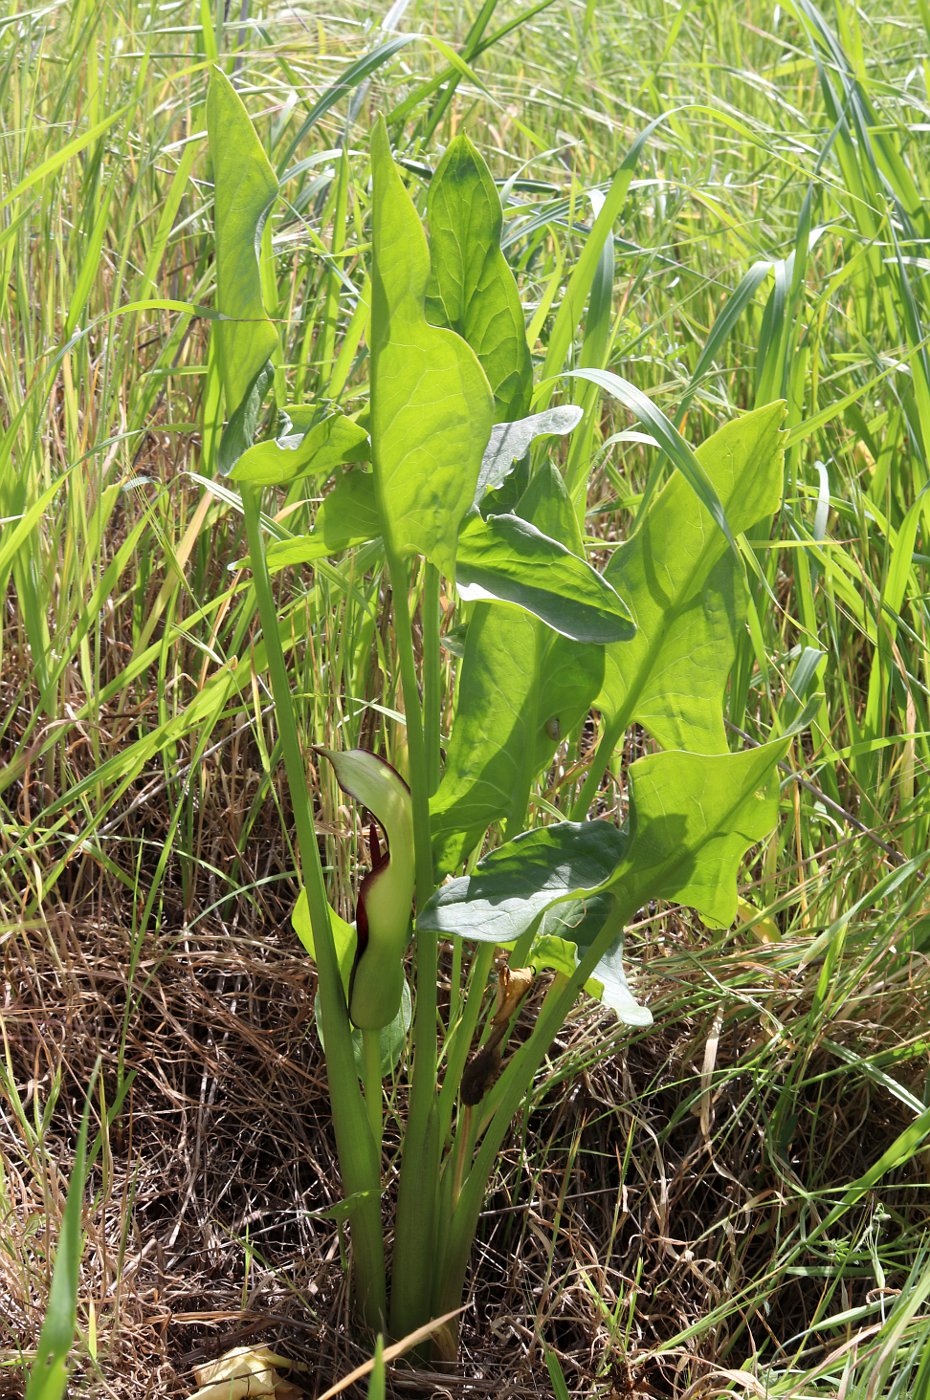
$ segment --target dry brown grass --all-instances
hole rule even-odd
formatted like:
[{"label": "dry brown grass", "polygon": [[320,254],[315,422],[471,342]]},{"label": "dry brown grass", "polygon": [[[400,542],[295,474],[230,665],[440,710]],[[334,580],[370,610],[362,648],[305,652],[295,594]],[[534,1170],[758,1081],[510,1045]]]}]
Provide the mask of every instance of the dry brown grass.
[{"label": "dry brown grass", "polygon": [[[325,1077],[312,1017],[312,971],[283,922],[252,931],[209,923],[145,938],[134,959],[130,927],[98,917],[9,932],[3,945],[5,990],[2,1018],[13,1079],[28,1115],[50,1109],[40,1144],[30,1146],[6,1096],[0,1121],[0,1152],[13,1213],[1,1224],[0,1307],[4,1352],[34,1347],[42,1317],[47,1274],[86,1086],[99,1055],[106,1103],[116,1096],[121,1072],[133,1077],[121,1112],[102,1137],[87,1199],[79,1320],[85,1331],[92,1305],[98,1334],[98,1366],[82,1365],[72,1392],[139,1398],[182,1396],[192,1387],[190,1367],[242,1342],[267,1342],[310,1367],[310,1394],[319,1392],[367,1356],[349,1327],[349,1293],[338,1216],[339,1191]],[[643,982],[667,1026],[628,1045],[601,1012],[582,1012],[560,1035],[528,1119],[516,1123],[483,1219],[458,1368],[448,1374],[393,1371],[395,1394],[548,1396],[543,1341],[556,1350],[573,1393],[632,1394],[678,1396],[723,1358],[735,1365],[768,1341],[783,1342],[810,1321],[823,1280],[789,1275],[774,1283],[757,1305],[735,1303],[741,1289],[764,1275],[805,1206],[806,1184],[846,1183],[909,1121],[905,1108],[864,1080],[839,1100],[817,1101],[818,1074],[832,1068],[829,1054],[806,1067],[811,1086],[784,1156],[773,1159],[765,1121],[779,1090],[776,1057],[765,1062],[772,1098],[754,1091],[766,1034],[737,1000],[718,1014],[702,995],[692,966],[693,1014],[681,1015],[682,929],[653,920],[653,950]],[[743,961],[778,1016],[805,994],[778,972],[773,954],[737,945],[709,959],[703,971],[735,980]],[[891,1218],[912,1228],[928,1214],[907,1186],[917,1180],[917,1162],[882,1203]],[[888,986],[874,1003],[876,1044],[905,1009],[906,986]],[[733,1299],[720,1326],[654,1360],[648,1353]],[[21,1394],[21,1377],[0,1371],[0,1394]],[[798,1070],[786,1044],[784,1073]],[[387,1132],[388,1171],[397,1139]]]}]

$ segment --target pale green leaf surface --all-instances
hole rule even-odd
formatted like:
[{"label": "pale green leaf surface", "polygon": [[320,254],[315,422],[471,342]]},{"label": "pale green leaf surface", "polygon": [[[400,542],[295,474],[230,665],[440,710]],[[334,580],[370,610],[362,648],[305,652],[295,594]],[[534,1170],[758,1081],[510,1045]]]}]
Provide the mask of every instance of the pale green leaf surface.
[{"label": "pale green leaf surface", "polygon": [[455,581],[464,600],[492,599],[514,604],[533,614],[553,630],[576,641],[604,643],[631,637],[635,628],[628,608],[614,588],[587,562],[519,516],[511,515],[490,516],[486,520],[476,513],[466,521],[459,538]]},{"label": "pale green leaf surface", "polygon": [[526,832],[501,846],[483,860],[472,875],[456,878],[440,888],[418,916],[417,929],[431,931],[442,937],[455,936],[501,944],[512,942],[535,927],[546,909],[557,902],[600,892],[616,871],[629,841],[625,833],[604,820],[587,823],[564,822]]},{"label": "pale green leaf surface", "polygon": [[308,534],[268,544],[266,555],[269,572],[277,572],[284,568],[313,562],[340,552],[352,546],[377,538],[381,527],[371,473],[359,470],[342,475],[320,505],[313,530]]},{"label": "pale green leaf surface", "polygon": [[429,269],[429,254],[419,218],[392,159],[383,119],[372,133],[373,208],[372,221],[373,246],[371,356],[371,439],[378,500],[387,538],[394,549],[425,554],[446,576],[453,577],[459,525],[473,501],[480,465],[492,424],[492,396],[485,374],[472,350],[454,332],[429,325],[423,312]]},{"label": "pale green leaf surface", "polygon": [[229,420],[235,419],[234,435],[247,444],[254,429],[268,361],[278,345],[278,333],[266,313],[261,292],[259,245],[264,217],[278,190],[277,181],[242,102],[228,78],[216,67],[211,75],[207,105],[207,123],[214,178],[215,202],[217,308],[224,318],[214,326]]},{"label": "pale green leaf surface", "polygon": [[632,838],[609,884],[625,905],[632,895],[638,904],[659,897],[693,908],[709,926],[724,927],[735,921],[738,905],[737,876],[745,851],[771,833],[777,817],[779,788],[775,768],[791,741],[788,737],[735,753],[710,755],[667,751],[647,756],[630,766]]},{"label": "pale green leaf surface", "polygon": [[[604,685],[596,703],[609,717],[623,716],[625,725],[638,720],[663,746],[716,754],[727,750],[721,702],[734,657],[739,628],[745,615],[744,584],[728,544],[686,482],[677,472],[654,498],[635,534],[615,553],[604,574],[628,599],[637,623],[637,634],[628,642],[607,649]],[[697,449],[696,455],[722,503],[733,530],[739,533],[775,512],[781,499],[783,463],[782,434],[783,405],[776,404],[754,411],[724,426]]]},{"label": "pale green leaf surface", "polygon": [[263,486],[283,485],[306,475],[328,475],[340,465],[367,460],[369,453],[368,436],[364,429],[345,415],[336,412],[303,432],[290,432],[278,438],[261,442],[249,448],[238,458],[229,475],[231,479]]},{"label": "pale green leaf surface", "polygon": [[558,902],[610,892],[630,913],[653,898],[672,899],[694,908],[709,925],[726,926],[737,916],[737,872],[746,850],[769,834],[777,815],[778,786],[774,767],[787,749],[788,738],[734,754],[704,755],[668,752],[651,755],[630,765],[631,815],[629,831],[621,831],[605,821],[562,823],[527,832],[493,851],[470,876],[457,878],[439,889],[419,916],[418,927],[440,934],[505,944],[536,928],[544,911]]},{"label": "pale green leaf surface", "polygon": [[465,134],[451,141],[430,182],[428,204],[431,268],[425,313],[430,321],[456,331],[472,348],[485,371],[494,397],[494,421],[499,423],[523,417],[527,412],[532,392],[532,366],[521,303],[513,274],[500,248],[502,213],[499,195],[486,163]]},{"label": "pale green leaf surface", "polygon": [[511,472],[516,462],[524,456],[535,439],[544,436],[563,436],[573,431],[582,418],[582,410],[574,405],[562,405],[517,420],[495,424],[483,456],[475,496],[475,505],[479,503],[486,493],[499,487]]},{"label": "pale green leaf surface", "polygon": [[[573,642],[533,618],[506,606],[478,604],[467,632],[456,714],[443,778],[431,804],[434,851],[440,870],[454,869],[496,820],[521,823],[533,778],[550,760],[560,740],[569,736],[588,710],[604,675],[604,648],[596,644]],[[519,504],[520,515],[580,552],[582,545],[577,520],[558,470],[547,463],[536,473]]]},{"label": "pale green leaf surface", "polygon": [[[612,898],[608,895],[596,895],[584,901],[569,901],[552,906],[543,915],[538,932],[534,939],[529,961],[538,968],[549,968],[570,976],[587,950],[599,935],[610,912]],[[648,1009],[637,1002],[629,987],[623,964],[624,942],[622,932],[601,957],[591,977],[585,984],[585,992],[611,1009],[625,1025],[650,1026],[653,1018]]]}]

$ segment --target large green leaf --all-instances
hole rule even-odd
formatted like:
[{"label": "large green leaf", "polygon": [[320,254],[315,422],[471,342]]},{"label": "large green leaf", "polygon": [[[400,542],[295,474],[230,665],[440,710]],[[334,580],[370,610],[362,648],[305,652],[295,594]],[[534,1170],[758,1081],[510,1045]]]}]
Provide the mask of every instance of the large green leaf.
[{"label": "large green leaf", "polygon": [[428,204],[431,268],[426,307],[428,320],[455,330],[472,348],[484,369],[494,395],[494,422],[506,422],[526,415],[532,393],[532,366],[521,303],[513,274],[500,248],[502,213],[498,192],[483,158],[464,134],[451,141],[430,182]]},{"label": "large green leaf", "polygon": [[537,927],[544,912],[559,901],[580,898],[603,891],[617,869],[629,842],[627,834],[604,820],[585,823],[562,822],[526,832],[496,849],[481,862],[472,875],[455,878],[440,888],[417,917],[417,931],[429,931],[443,937],[453,936],[507,945]]},{"label": "large green leaf", "polygon": [[221,449],[221,466],[226,472],[243,448],[251,442],[268,377],[269,359],[278,347],[278,333],[265,311],[261,290],[259,246],[265,215],[278,190],[277,181],[242,102],[228,78],[216,67],[211,74],[207,105],[207,128],[214,175],[217,305],[224,318],[214,326],[229,423]]},{"label": "large green leaf", "polygon": [[535,439],[543,436],[566,435],[574,430],[582,416],[582,410],[575,405],[562,405],[513,421],[495,424],[483,456],[475,496],[475,505],[479,504],[486,493],[499,487],[512,470],[516,462],[524,456]]},{"label": "large green leaf", "polygon": [[304,431],[294,430],[297,426],[288,421],[289,430],[277,438],[258,443],[246,450],[237,460],[230,473],[232,480],[249,482],[255,485],[283,485],[305,475],[328,475],[340,465],[367,460],[369,453],[368,437],[365,429],[342,413],[334,413]]},{"label": "large green leaf", "polygon": [[[602,893],[583,900],[571,900],[554,905],[544,912],[528,961],[538,969],[548,968],[570,977],[589,948],[598,938],[611,912],[614,896]],[[653,1019],[649,1010],[636,1001],[629,987],[623,965],[624,941],[622,931],[602,955],[592,975],[585,984],[586,993],[610,1008],[625,1025],[649,1026]]]},{"label": "large green leaf", "polygon": [[476,512],[464,525],[459,538],[455,579],[463,600],[491,599],[513,603],[538,617],[553,630],[576,641],[603,643],[630,638],[635,629],[630,612],[620,595],[586,561],[518,515],[490,516],[485,520]]},{"label": "large green leaf", "polygon": [[370,428],[378,500],[387,540],[395,550],[424,553],[446,576],[453,577],[459,525],[473,502],[482,456],[492,425],[492,397],[486,376],[472,350],[453,331],[429,325],[423,310],[429,272],[429,254],[420,220],[391,157],[386,128],[380,119],[372,133],[371,152],[373,180],[372,238],[371,397]]},{"label": "large green leaf", "polygon": [[[550,760],[559,741],[569,735],[586,714],[603,680],[604,647],[571,641],[529,615],[497,604],[478,604],[467,632],[455,719],[443,778],[430,806],[435,860],[442,873],[456,867],[494,821],[522,824],[533,778]],[[547,462],[536,474],[519,505],[520,514],[580,555],[583,546],[575,515],[558,471]]]},{"label": "large green leaf", "polygon": [[286,567],[308,563],[339,553],[350,547],[377,538],[381,527],[375,496],[373,478],[370,472],[355,469],[340,476],[318,510],[313,530],[308,534],[269,544],[266,555],[269,571],[273,573]]},{"label": "large green leaf", "polygon": [[[776,820],[778,790],[775,767],[790,741],[786,738],[735,754],[705,755],[671,752],[650,755],[629,767],[631,820],[625,832],[606,822],[562,823],[528,832],[490,853],[472,875],[455,879],[439,889],[418,917],[418,929],[503,944],[537,928],[543,913],[554,904],[610,892],[628,916],[652,898],[675,900],[694,908],[709,925],[726,926],[737,912],[737,874],[745,851],[768,834]],[[605,954],[616,937],[616,929],[605,930]],[[563,925],[562,937],[570,937],[570,927]]]},{"label": "large green leaf", "polygon": [[[630,642],[608,648],[604,684],[597,704],[610,718],[641,722],[663,746],[716,754],[727,749],[721,704],[745,610],[745,592],[738,566],[723,534],[717,529],[682,476],[677,472],[654,498],[635,534],[616,553],[604,573],[629,602],[637,621],[637,633]],[[783,404],[772,404],[725,425],[697,449],[696,456],[719,497],[733,531],[740,533],[775,512],[781,499],[783,464]]]},{"label": "large green leaf", "polygon": [[710,927],[726,927],[736,918],[738,901],[737,876],[745,851],[771,833],[777,819],[779,786],[775,769],[790,744],[790,735],[741,752],[711,755],[667,751],[647,756],[630,766],[631,839],[609,885],[626,905],[632,898],[638,906],[654,898],[676,901],[695,910]]}]

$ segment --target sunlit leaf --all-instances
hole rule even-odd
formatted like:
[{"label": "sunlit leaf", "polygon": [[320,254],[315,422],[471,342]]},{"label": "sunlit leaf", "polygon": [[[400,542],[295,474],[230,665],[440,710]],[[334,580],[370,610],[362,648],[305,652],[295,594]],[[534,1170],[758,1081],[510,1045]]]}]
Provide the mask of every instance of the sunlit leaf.
[{"label": "sunlit leaf", "polygon": [[527,412],[532,392],[532,364],[527,343],[523,312],[513,274],[500,249],[502,212],[499,195],[486,163],[465,134],[451,141],[430,182],[428,205],[431,268],[425,313],[430,321],[456,331],[472,348],[486,373],[494,398],[494,419],[498,423],[520,418]]},{"label": "sunlit leaf", "polygon": [[486,520],[476,513],[464,525],[459,540],[455,582],[465,600],[490,599],[512,603],[533,614],[553,630],[576,641],[605,643],[631,637],[635,629],[630,612],[620,595],[586,561],[517,515],[490,516]]},{"label": "sunlit leaf", "polygon": [[[641,722],[663,746],[716,754],[727,749],[722,707],[723,695],[745,613],[745,587],[731,549],[686,482],[677,472],[655,497],[633,536],[616,551],[605,573],[629,602],[637,621],[637,634],[627,643],[608,647],[604,683],[597,704],[608,716],[623,716],[624,725]],[[724,426],[697,449],[696,455],[724,507],[733,530],[739,533],[773,514],[781,501],[783,462],[781,425],[785,406],[777,403],[754,411]]]},{"label": "sunlit leaf", "polygon": [[492,423],[492,397],[487,379],[472,350],[454,332],[428,324],[424,310],[430,258],[420,220],[391,157],[386,128],[380,119],[372,134],[373,209],[372,218],[373,249],[371,343],[371,439],[378,500],[388,541],[400,552],[421,552],[449,577],[453,577],[459,525],[473,501],[482,457]]},{"label": "sunlit leaf", "polygon": [[264,220],[278,189],[277,181],[240,98],[223,71],[214,67],[210,80],[207,107],[207,124],[214,179],[217,305],[224,318],[214,326],[229,423],[221,445],[221,465],[225,473],[251,441],[268,379],[270,358],[278,346],[278,334],[264,308],[259,265],[259,246]]},{"label": "sunlit leaf", "polygon": [[249,482],[255,485],[283,485],[305,475],[328,475],[340,465],[367,460],[369,453],[368,436],[364,429],[345,415],[336,412],[305,431],[291,430],[278,438],[261,442],[246,450],[237,460],[230,473],[232,480]]}]

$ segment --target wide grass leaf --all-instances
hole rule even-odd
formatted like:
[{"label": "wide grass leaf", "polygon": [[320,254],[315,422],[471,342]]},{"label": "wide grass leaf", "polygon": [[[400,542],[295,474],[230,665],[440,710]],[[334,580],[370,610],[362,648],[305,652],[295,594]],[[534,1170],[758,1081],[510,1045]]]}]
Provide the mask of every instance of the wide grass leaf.
[{"label": "wide grass leaf", "polygon": [[269,360],[278,346],[278,333],[266,313],[262,296],[258,248],[265,216],[278,190],[277,180],[242,102],[226,75],[216,68],[211,75],[207,105],[207,126],[214,178],[215,204],[217,308],[225,318],[214,325],[229,423],[223,442],[221,464],[225,472],[251,441],[268,377]]},{"label": "wide grass leaf", "polygon": [[393,550],[422,553],[449,577],[453,576],[459,525],[472,504],[482,457],[492,426],[492,395],[486,376],[472,350],[454,331],[429,325],[423,310],[430,268],[428,248],[419,217],[391,157],[386,128],[382,119],[373,130],[371,148],[373,187],[372,237],[373,241],[370,426],[376,486],[386,539]]},{"label": "wide grass leaf", "polygon": [[[609,717],[643,724],[663,746],[719,754],[727,749],[722,710],[724,688],[734,660],[739,630],[745,615],[745,586],[733,553],[681,474],[676,473],[653,499],[634,535],[614,555],[604,574],[629,601],[638,625],[632,641],[608,647],[604,683],[597,704]],[[739,533],[774,513],[781,501],[783,470],[782,423],[785,407],[780,402],[751,412],[719,429],[695,453],[723,506],[733,531]]]},{"label": "wide grass leaf", "polygon": [[431,268],[426,307],[428,320],[456,331],[472,348],[485,371],[494,397],[494,421],[499,423],[521,418],[527,413],[533,386],[532,363],[527,342],[523,312],[514,276],[500,248],[503,217],[499,195],[486,163],[466,135],[460,135],[450,143],[430,182],[428,204]]}]

